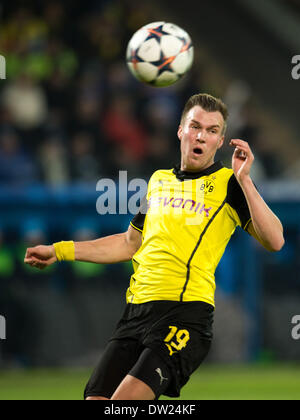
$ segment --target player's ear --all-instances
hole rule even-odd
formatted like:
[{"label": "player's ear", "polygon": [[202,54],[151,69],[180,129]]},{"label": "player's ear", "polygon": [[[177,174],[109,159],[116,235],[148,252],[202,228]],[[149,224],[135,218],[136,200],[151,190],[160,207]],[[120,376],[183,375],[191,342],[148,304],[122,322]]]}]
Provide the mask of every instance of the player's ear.
[{"label": "player's ear", "polygon": [[179,125],[177,133],[177,135],[180,141],[181,141],[182,137],[182,127],[183,126]]},{"label": "player's ear", "polygon": [[220,139],[217,149],[220,149],[223,145],[225,136],[223,135]]}]

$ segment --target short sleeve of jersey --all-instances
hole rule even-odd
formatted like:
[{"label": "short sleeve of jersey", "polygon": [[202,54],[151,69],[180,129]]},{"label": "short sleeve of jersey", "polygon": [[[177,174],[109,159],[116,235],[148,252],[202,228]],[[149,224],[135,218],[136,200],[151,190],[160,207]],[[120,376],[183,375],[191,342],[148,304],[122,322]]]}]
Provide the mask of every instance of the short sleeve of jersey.
[{"label": "short sleeve of jersey", "polygon": [[227,202],[236,212],[240,220],[241,227],[246,230],[248,225],[251,220],[251,217],[247,202],[242,189],[239,184],[236,178],[233,173],[228,182],[227,197]]},{"label": "short sleeve of jersey", "polygon": [[145,195],[141,201],[141,205],[139,211],[134,217],[130,223],[132,227],[141,232],[143,231],[144,224],[145,218],[147,211],[147,199]]},{"label": "short sleeve of jersey", "polygon": [[130,224],[132,227],[141,232],[143,231],[144,224],[146,213],[147,213],[149,196],[150,196],[153,183],[154,181],[155,183],[156,176],[159,171],[155,171],[152,175],[148,183],[147,194],[142,198],[140,208],[137,214],[135,215]]}]

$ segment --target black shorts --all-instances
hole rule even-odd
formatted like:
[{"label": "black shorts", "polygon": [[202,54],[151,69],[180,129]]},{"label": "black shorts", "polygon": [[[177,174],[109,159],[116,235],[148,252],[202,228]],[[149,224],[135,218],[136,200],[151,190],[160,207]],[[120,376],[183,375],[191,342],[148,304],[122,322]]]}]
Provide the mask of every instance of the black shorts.
[{"label": "black shorts", "polygon": [[209,351],[212,339],[212,330],[214,307],[204,302],[186,302],[154,301],[141,304],[127,304],[125,311],[114,332],[100,360],[85,389],[84,396],[102,396],[110,398],[118,386],[128,373],[149,385],[157,398],[162,394],[171,397],[180,397],[180,390],[187,382],[190,376],[199,366]]}]

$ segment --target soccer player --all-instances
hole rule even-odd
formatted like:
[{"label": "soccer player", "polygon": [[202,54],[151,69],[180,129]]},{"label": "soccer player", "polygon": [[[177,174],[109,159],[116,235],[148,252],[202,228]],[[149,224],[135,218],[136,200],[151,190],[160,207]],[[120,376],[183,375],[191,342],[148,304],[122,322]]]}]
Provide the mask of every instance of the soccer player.
[{"label": "soccer player", "polygon": [[134,269],[127,292],[125,311],[105,349],[100,360],[85,389],[85,399],[146,400],[158,399],[162,394],[172,397],[180,396],[180,390],[207,355],[212,341],[212,327],[214,310],[215,270],[236,227],[240,226],[270,251],[279,251],[284,244],[283,230],[281,222],[264,201],[253,184],[250,173],[254,157],[247,142],[239,139],[230,140],[230,145],[234,147],[231,169],[224,167],[220,161],[215,161],[215,154],[223,145],[226,126],[227,108],[222,101],[207,94],[198,94],[191,97],[185,105],[178,130],[181,152],[180,166],[167,170],[157,170],[150,179],[146,199],[126,232],[86,242],[62,242],[49,246],[40,246],[28,249],[25,258],[27,264],[42,269],[58,261],[73,260],[104,264],[132,260]]}]

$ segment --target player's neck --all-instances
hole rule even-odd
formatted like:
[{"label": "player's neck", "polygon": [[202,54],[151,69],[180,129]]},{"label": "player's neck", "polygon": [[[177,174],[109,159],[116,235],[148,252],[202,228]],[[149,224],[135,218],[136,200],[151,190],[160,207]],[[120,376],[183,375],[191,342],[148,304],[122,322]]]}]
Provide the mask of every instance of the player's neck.
[{"label": "player's neck", "polygon": [[173,172],[179,180],[191,179],[195,179],[200,177],[209,175],[219,170],[224,167],[221,161],[217,161],[212,164],[212,165],[208,166],[207,165],[205,169],[199,169],[196,173],[195,171],[183,170],[180,168],[182,167],[180,164],[175,166]]},{"label": "player's neck", "polygon": [[187,165],[182,162],[181,163],[180,167],[180,171],[186,173],[200,173],[211,167],[215,164],[215,162],[214,160],[200,167],[195,168],[191,168]]}]

